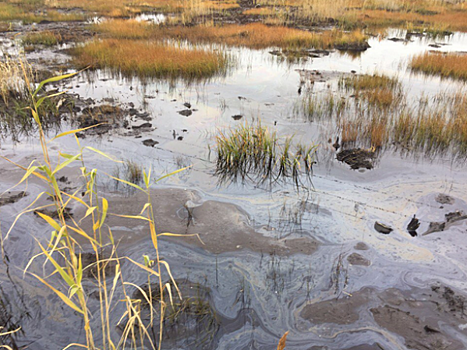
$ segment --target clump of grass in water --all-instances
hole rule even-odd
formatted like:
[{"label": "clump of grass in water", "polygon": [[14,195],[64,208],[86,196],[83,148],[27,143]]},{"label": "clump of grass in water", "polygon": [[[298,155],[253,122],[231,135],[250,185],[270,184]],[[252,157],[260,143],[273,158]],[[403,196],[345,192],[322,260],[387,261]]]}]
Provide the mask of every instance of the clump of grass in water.
[{"label": "clump of grass in water", "polygon": [[431,75],[438,75],[442,77],[448,77],[463,80],[467,80],[467,54],[459,53],[425,53],[423,54],[417,55],[412,58],[410,64],[411,69],[416,72],[420,72]]},{"label": "clump of grass in water", "polygon": [[60,34],[49,31],[42,31],[44,32],[30,33],[26,34],[24,38],[22,39],[23,45],[36,45],[53,46],[58,44],[62,42],[62,38]]},{"label": "clump of grass in water", "polygon": [[300,180],[300,175],[304,172],[309,178],[312,174],[312,168],[317,145],[308,146],[297,145],[292,152],[292,145],[293,137],[288,137],[282,140],[278,138],[275,132],[271,132],[259,122],[255,125],[246,124],[225,132],[220,130],[216,138],[217,157],[216,168],[216,174],[223,181],[231,180],[233,181],[249,179],[262,183],[269,181],[272,184],[280,179],[291,178],[297,186]]},{"label": "clump of grass in water", "polygon": [[129,77],[137,76],[142,79],[151,78],[160,78],[175,79],[182,78],[188,81],[194,81],[225,74],[228,67],[228,56],[223,53],[200,49],[184,49],[158,42],[109,39],[94,41],[74,50],[75,62],[78,66],[85,67],[90,65],[99,68],[106,68]]},{"label": "clump of grass in water", "polygon": [[354,91],[355,97],[357,99],[361,99],[366,102],[371,106],[377,107],[380,109],[387,109],[398,105],[402,102],[403,98],[401,85],[397,78],[378,74],[372,75],[355,75],[348,77],[343,77],[340,79],[338,84],[341,89]]},{"label": "clump of grass in water", "polygon": [[[141,165],[134,161],[130,160],[126,160],[121,164],[117,165],[113,172],[113,177],[116,178],[122,179],[129,183],[138,185],[142,183],[143,179],[143,169]],[[122,184],[119,180],[115,180],[115,184],[117,189]],[[123,184],[124,187],[128,189],[134,190],[133,186]]]},{"label": "clump of grass in water", "polygon": [[[27,84],[34,80],[36,74],[24,57],[20,56],[15,59],[11,57],[7,56],[0,62],[0,137],[9,136],[14,140],[18,139],[19,135],[25,134],[27,135],[37,130],[37,124],[32,117],[30,109],[31,98],[29,92],[32,87]],[[73,106],[72,100],[67,95],[61,95],[42,100],[42,102],[38,107],[39,117],[44,128],[56,126],[60,123],[60,113],[65,111],[70,112]],[[37,97],[43,97],[43,91],[40,91]]]}]

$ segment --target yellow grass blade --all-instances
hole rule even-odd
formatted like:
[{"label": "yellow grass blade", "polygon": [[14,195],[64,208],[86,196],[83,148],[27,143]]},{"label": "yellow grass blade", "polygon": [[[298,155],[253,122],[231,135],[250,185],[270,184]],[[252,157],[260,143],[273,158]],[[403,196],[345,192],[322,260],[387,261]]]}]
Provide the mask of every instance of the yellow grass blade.
[{"label": "yellow grass blade", "polygon": [[84,314],[84,312],[74,303],[68,297],[58,290],[48,283],[43,279],[37,275],[33,273],[29,273],[31,274],[57,294],[65,303],[66,304],[71,308],[76,311],[82,314]]},{"label": "yellow grass blade", "polygon": [[155,271],[145,266],[144,265],[137,262],[128,257],[124,257],[131,262],[144,270],[149,273],[155,275],[159,277],[161,275]]}]

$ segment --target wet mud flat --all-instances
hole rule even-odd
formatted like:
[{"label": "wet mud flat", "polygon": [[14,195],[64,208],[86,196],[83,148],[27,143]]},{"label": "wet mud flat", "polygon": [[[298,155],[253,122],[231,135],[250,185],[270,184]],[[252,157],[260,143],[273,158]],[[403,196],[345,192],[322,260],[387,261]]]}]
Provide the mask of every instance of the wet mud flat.
[{"label": "wet mud flat", "polygon": [[[400,49],[400,58],[427,48],[430,42],[403,43],[391,40],[371,43],[370,48],[357,59],[334,52],[327,54],[318,53],[307,63],[288,66],[275,61],[269,51],[232,50],[248,57],[231,76],[194,88],[181,84],[175,87],[163,82],[146,85],[98,71],[91,81],[78,77],[55,87],[70,88],[70,94],[76,94],[75,122],[78,127],[99,126],[77,135],[82,143],[153,168],[162,173],[193,164],[186,172],[168,179],[150,191],[159,233],[168,232],[183,236],[163,239],[161,251],[168,262],[187,302],[180,302],[166,323],[168,338],[165,348],[214,349],[273,349],[284,332],[290,331],[286,349],[465,349],[467,342],[464,302],[466,297],[466,247],[465,243],[467,203],[464,165],[438,159],[434,161],[401,156],[388,152],[375,152],[362,145],[336,149],[327,140],[336,136],[323,122],[311,122],[290,115],[299,95],[309,88],[318,92],[352,70],[364,73],[381,60],[386,63],[380,69],[390,73],[398,70],[397,63],[384,61],[388,49]],[[218,184],[206,145],[216,128],[228,128],[257,117],[283,135],[295,133],[305,140],[319,139],[322,145],[307,196],[290,182],[278,182],[269,187],[250,183]],[[49,349],[51,342],[59,348],[84,338],[75,331],[80,318],[61,305],[57,298],[14,266],[25,267],[24,257],[38,252],[32,236],[47,239],[51,233],[37,215],[29,212],[18,224],[6,243],[7,259],[0,268],[2,308],[0,319],[10,330],[20,325],[24,332],[2,339],[4,343],[18,348]],[[146,228],[140,223],[110,215],[107,222],[118,242],[119,253],[138,261],[152,247]],[[113,214],[137,215],[144,205],[146,197],[103,178],[99,184]],[[4,193],[0,199],[1,230],[5,232],[18,212],[45,189],[32,180],[27,186]],[[19,137],[19,142],[2,142],[2,154],[24,165],[38,158],[33,140]],[[438,91],[438,81],[406,75],[403,81],[420,91],[426,83],[429,92]],[[9,189],[22,175],[8,165],[1,169],[1,191]],[[128,264],[123,265],[132,283],[148,291],[147,276]],[[59,188],[75,190],[82,184],[78,176],[65,172]],[[116,171],[115,164],[94,156],[87,156],[91,167],[103,167],[108,174]],[[92,269],[88,270],[86,286],[89,297],[98,309]],[[75,146],[73,139],[54,144],[54,152],[72,150]],[[414,238],[406,228],[414,214],[421,223]],[[385,236],[373,228],[376,221],[386,223],[393,230]],[[69,212],[75,220],[85,216],[82,208],[71,207]],[[83,243],[83,257],[92,262],[89,246]],[[121,306],[113,311],[116,321],[121,317]],[[62,125],[63,130],[70,128],[69,115]],[[114,334],[122,334],[121,325],[115,325]],[[64,333],[59,334],[49,331],[60,326]],[[157,297],[157,286],[150,288]],[[33,266],[34,271],[40,271],[42,266]],[[441,82],[441,90],[450,84]]]}]

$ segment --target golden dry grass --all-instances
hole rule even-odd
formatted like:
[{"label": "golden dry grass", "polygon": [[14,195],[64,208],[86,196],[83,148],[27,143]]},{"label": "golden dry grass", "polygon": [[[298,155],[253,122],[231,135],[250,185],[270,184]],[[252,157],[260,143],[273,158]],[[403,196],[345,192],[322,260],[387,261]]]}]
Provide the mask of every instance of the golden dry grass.
[{"label": "golden dry grass", "polygon": [[201,49],[182,49],[166,44],[150,41],[138,41],[111,39],[90,42],[85,46],[74,50],[76,64],[82,67],[90,65],[99,68],[106,68],[126,76],[138,76],[142,78],[164,78],[173,79],[182,78],[190,80],[212,77],[226,72],[228,61],[227,57],[223,54]]},{"label": "golden dry grass", "polygon": [[169,39],[194,43],[214,43],[232,46],[240,46],[258,49],[271,47],[290,48],[320,48],[329,49],[336,45],[357,44],[365,44],[366,36],[360,31],[346,33],[336,30],[321,32],[311,32],[280,26],[269,26],[258,23],[243,25],[233,25],[217,26],[201,25],[190,27],[181,26],[171,27],[152,26],[134,21],[114,20],[95,26],[95,30],[114,38],[151,38],[156,40]]},{"label": "golden dry grass", "polygon": [[467,80],[467,54],[457,53],[425,53],[420,55],[414,56],[411,60],[410,65],[412,70],[432,75],[439,75],[443,77],[449,77],[458,79]]},{"label": "golden dry grass", "polygon": [[356,25],[365,25],[372,28],[403,27],[403,28],[416,26],[430,28],[441,28],[445,30],[463,31],[467,31],[467,9],[458,9],[454,10],[443,10],[443,12],[432,15],[414,12],[377,10],[356,10],[350,11],[345,14],[344,18]]},{"label": "golden dry grass", "polygon": [[153,34],[151,30],[151,26],[147,23],[134,20],[120,20],[114,19],[116,20],[103,21],[105,22],[99,24],[93,25],[93,29],[105,35],[113,38],[122,39],[146,39],[150,38]]},{"label": "golden dry grass", "polygon": [[18,20],[22,21],[26,23],[37,23],[43,21],[43,20],[59,22],[60,21],[72,21],[83,20],[84,18],[83,14],[70,13],[66,14],[57,12],[59,11],[50,10],[45,13],[39,14],[34,14],[34,7],[30,6],[17,5],[12,3],[0,3],[0,21],[11,21]]}]

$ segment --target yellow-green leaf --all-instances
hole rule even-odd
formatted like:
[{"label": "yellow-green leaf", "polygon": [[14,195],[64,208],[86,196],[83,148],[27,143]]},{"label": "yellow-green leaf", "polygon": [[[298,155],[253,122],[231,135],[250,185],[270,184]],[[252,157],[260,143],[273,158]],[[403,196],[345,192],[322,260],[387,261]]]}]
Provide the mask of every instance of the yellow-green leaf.
[{"label": "yellow-green leaf", "polygon": [[61,226],[54,220],[49,216],[38,211],[36,211],[36,214],[40,216],[42,218],[51,226],[56,230],[59,231],[61,230]]}]

